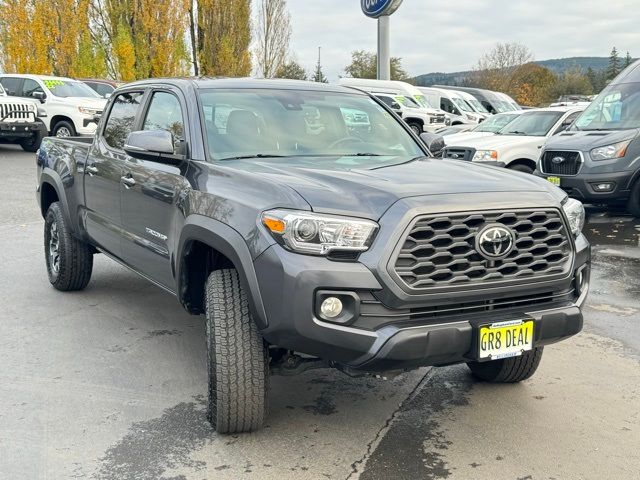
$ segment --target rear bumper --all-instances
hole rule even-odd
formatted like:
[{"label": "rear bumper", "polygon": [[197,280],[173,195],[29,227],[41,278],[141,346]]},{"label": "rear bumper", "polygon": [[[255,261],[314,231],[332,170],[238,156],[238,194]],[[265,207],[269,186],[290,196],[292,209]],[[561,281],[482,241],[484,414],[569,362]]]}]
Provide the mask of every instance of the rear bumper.
[{"label": "rear bumper", "polygon": [[[626,201],[630,195],[631,182],[634,176],[634,171],[623,171],[617,172],[592,174],[580,173],[575,176],[558,176],[560,179],[560,187],[571,197],[582,201],[586,203],[617,203]],[[594,185],[608,183],[614,184],[612,190],[605,192],[599,192],[594,189]],[[535,174],[544,178],[555,176],[551,174],[546,174],[536,171]]]}]

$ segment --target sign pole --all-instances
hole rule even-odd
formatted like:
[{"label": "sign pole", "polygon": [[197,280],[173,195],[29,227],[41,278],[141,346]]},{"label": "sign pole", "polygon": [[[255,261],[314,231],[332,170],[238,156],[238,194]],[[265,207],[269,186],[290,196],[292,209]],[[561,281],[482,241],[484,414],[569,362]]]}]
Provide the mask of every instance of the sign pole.
[{"label": "sign pole", "polygon": [[377,68],[377,76],[378,80],[391,80],[390,53],[390,16],[386,15],[378,18],[378,45]]}]

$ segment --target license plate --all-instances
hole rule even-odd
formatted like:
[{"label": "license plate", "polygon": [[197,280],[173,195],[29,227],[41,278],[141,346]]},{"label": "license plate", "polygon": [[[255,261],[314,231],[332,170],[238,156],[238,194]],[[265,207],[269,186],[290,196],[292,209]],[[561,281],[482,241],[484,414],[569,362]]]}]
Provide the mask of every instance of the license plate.
[{"label": "license plate", "polygon": [[486,359],[495,360],[517,356],[533,348],[534,320],[517,320],[513,321],[502,322],[481,326],[479,330],[479,359]]},{"label": "license plate", "polygon": [[550,176],[552,177],[547,177],[547,180],[554,185],[560,187],[561,183],[561,181],[560,177]]}]

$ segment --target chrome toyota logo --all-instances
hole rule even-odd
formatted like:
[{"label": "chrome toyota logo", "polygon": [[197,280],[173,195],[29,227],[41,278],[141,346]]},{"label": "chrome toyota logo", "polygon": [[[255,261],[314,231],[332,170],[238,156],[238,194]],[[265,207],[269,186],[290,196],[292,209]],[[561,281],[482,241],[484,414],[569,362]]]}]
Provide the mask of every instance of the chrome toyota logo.
[{"label": "chrome toyota logo", "polygon": [[560,156],[557,156],[551,159],[552,163],[556,164],[560,164],[564,162],[565,160],[565,158]]},{"label": "chrome toyota logo", "polygon": [[501,225],[489,225],[479,232],[476,237],[476,250],[489,260],[495,260],[506,256],[512,251],[515,243],[515,233],[510,229]]}]

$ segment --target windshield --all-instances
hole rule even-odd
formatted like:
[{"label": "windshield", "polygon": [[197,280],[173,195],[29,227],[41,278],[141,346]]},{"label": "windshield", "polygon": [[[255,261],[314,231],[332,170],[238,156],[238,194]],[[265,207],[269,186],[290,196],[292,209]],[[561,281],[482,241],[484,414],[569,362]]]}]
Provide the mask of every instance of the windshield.
[{"label": "windshield", "polygon": [[95,91],[82,82],[56,79],[45,79],[43,82],[53,95],[62,98],[72,97],[91,98],[101,98]]},{"label": "windshield", "polygon": [[591,130],[623,130],[640,128],[640,83],[611,84],[589,105],[575,123],[573,129],[590,131]]},{"label": "windshield", "polygon": [[476,112],[489,114],[489,112],[482,104],[481,102],[474,98],[472,99],[467,99],[467,102],[474,108]]},{"label": "windshield", "polygon": [[506,125],[499,133],[502,135],[515,135],[538,136],[546,136],[552,128],[565,113],[561,111],[539,111],[537,112],[530,112],[519,115],[514,121]]},{"label": "windshield", "polygon": [[419,146],[396,119],[371,98],[357,94],[292,90],[249,89],[237,90],[210,89],[199,92],[211,160],[229,160],[241,157],[274,158],[278,157],[361,156],[356,165],[374,166],[395,163],[392,159],[399,156],[413,158],[425,155]]},{"label": "windshield", "polygon": [[496,133],[518,117],[517,115],[509,114],[498,114],[491,116],[470,131],[477,132],[487,132]]},{"label": "windshield", "polygon": [[515,111],[515,108],[507,102],[499,100],[492,100],[491,102],[497,112],[502,113],[504,112]]},{"label": "windshield", "polygon": [[414,98],[407,96],[399,95],[394,97],[395,100],[402,105],[408,108],[420,108],[422,107]]},{"label": "windshield", "polygon": [[452,97],[452,100],[455,105],[460,109],[465,112],[473,112],[473,110],[468,103],[464,100],[460,98],[454,97]]},{"label": "windshield", "polygon": [[432,105],[428,98],[422,95],[414,95],[414,97],[413,97],[420,106],[424,108],[437,108],[433,105]]}]

